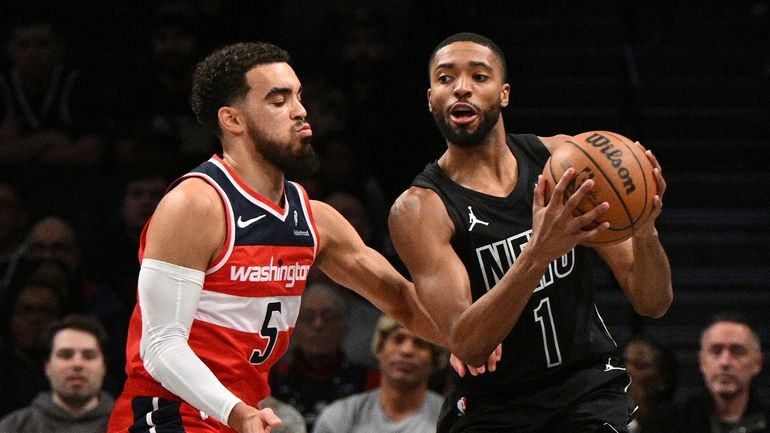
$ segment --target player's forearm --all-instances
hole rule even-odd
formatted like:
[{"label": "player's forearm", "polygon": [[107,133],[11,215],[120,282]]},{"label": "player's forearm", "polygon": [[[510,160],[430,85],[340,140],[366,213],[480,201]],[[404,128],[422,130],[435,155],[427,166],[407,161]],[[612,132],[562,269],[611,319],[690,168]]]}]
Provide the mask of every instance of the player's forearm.
[{"label": "player's forearm", "polygon": [[[432,319],[424,306],[420,301],[413,284],[407,283],[402,287],[401,291],[403,294],[404,302],[407,307],[404,312],[407,313],[401,322],[405,327],[422,339],[446,347],[450,347],[446,337],[438,328]],[[396,311],[403,311],[401,307],[397,307]]]},{"label": "player's forearm", "polygon": [[644,235],[636,236],[632,239],[633,251],[633,261],[628,275],[627,288],[627,294],[635,310],[641,315],[653,317],[660,317],[667,311],[673,300],[673,294],[670,265],[665,252],[660,242],[656,230]]},{"label": "player's forearm", "polygon": [[188,338],[202,288],[204,276],[204,272],[146,258],[142,262],[138,280],[138,295],[140,308],[142,312],[142,334],[140,344],[140,354],[147,372],[168,390],[198,409],[225,423],[227,422],[231,410],[240,400],[227,389],[192,350],[188,343]]},{"label": "player's forearm", "polygon": [[518,321],[534,290],[545,271],[546,266],[525,250],[498,283],[488,292],[469,307],[456,323],[449,337],[449,348],[457,357],[472,366],[480,366],[486,362],[490,354],[511,331]]}]

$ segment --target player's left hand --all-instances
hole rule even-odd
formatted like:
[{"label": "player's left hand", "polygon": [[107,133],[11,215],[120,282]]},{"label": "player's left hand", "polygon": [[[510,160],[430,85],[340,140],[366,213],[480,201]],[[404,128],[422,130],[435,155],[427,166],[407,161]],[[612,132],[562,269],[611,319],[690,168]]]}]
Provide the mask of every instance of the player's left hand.
[{"label": "player's left hand", "polygon": [[473,377],[486,372],[486,371],[493,372],[496,370],[496,365],[501,358],[502,350],[502,346],[500,343],[492,353],[485,364],[479,367],[474,367],[466,364],[452,353],[449,362],[451,366],[460,377],[464,377],[467,370]]}]

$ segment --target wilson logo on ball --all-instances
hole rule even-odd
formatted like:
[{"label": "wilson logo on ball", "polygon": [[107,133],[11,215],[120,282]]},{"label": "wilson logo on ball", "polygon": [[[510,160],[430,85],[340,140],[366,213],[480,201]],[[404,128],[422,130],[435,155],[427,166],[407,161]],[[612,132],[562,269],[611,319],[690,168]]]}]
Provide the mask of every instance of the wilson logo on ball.
[{"label": "wilson logo on ball", "polygon": [[594,133],[585,140],[594,147],[599,148],[602,154],[610,161],[612,165],[617,171],[618,176],[622,179],[624,188],[627,195],[636,190],[636,187],[628,169],[623,164],[623,152],[612,144],[609,138],[598,133]]}]

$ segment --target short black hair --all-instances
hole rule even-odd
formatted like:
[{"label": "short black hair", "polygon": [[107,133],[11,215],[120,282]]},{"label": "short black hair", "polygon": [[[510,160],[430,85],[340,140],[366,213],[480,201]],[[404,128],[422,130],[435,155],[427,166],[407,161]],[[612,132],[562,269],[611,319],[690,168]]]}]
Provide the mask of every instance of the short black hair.
[{"label": "short black hair", "polygon": [[53,345],[53,341],[57,333],[63,330],[71,329],[87,333],[93,335],[97,341],[97,345],[106,363],[106,354],[105,350],[107,342],[107,333],[104,327],[95,317],[76,314],[72,314],[63,318],[56,322],[48,328],[45,335],[46,353],[49,360],[52,355]]},{"label": "short black hair", "polygon": [[431,73],[430,68],[436,54],[439,50],[446,46],[456,42],[472,42],[486,47],[490,49],[499,60],[502,70],[502,78],[504,83],[507,79],[507,65],[504,53],[498,45],[490,39],[484,36],[475,33],[467,32],[462,32],[451,35],[439,43],[432,52],[429,58],[428,66],[429,78]]},{"label": "short black hair", "polygon": [[219,125],[217,112],[221,107],[226,106],[243,97],[248,93],[249,87],[245,77],[246,73],[254,67],[259,65],[275,63],[289,63],[289,53],[271,43],[263,42],[254,43],[239,43],[226,46],[212,53],[196,66],[193,77],[193,83],[190,101],[193,110],[199,122],[205,126],[221,138],[221,130]]}]

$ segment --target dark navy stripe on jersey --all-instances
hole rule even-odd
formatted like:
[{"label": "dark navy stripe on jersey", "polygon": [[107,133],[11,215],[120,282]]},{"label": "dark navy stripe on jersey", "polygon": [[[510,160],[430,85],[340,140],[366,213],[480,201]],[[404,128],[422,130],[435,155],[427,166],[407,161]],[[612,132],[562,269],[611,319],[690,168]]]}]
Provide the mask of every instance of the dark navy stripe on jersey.
[{"label": "dark navy stripe on jersey", "polygon": [[190,173],[201,173],[214,180],[222,189],[228,198],[233,210],[233,222],[235,229],[235,246],[256,244],[282,246],[288,245],[295,246],[313,246],[315,241],[312,235],[308,220],[305,216],[302,204],[302,197],[297,185],[288,181],[284,181],[284,198],[283,209],[279,212],[263,200],[252,196],[239,188],[222,168],[210,160],[193,169]]},{"label": "dark navy stripe on jersey", "polygon": [[[154,397],[138,397],[133,399],[131,403],[134,416],[134,423],[129,429],[129,433],[149,433],[151,428],[154,428],[153,433],[185,433],[182,424],[180,413],[181,402],[177,401],[171,401]],[[157,410],[153,404],[153,400],[157,400]]]}]

